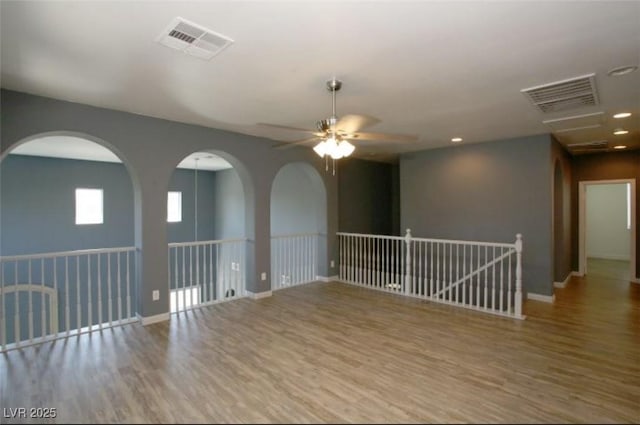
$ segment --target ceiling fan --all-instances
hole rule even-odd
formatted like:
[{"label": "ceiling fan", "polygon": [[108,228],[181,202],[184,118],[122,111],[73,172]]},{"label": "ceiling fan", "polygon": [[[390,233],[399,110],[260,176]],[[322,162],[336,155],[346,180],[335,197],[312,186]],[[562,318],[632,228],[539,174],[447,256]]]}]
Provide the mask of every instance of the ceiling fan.
[{"label": "ceiling fan", "polygon": [[417,136],[400,134],[363,132],[361,130],[379,123],[379,119],[367,115],[349,114],[339,118],[336,114],[336,92],[342,88],[342,82],[334,78],[326,82],[327,90],[332,93],[332,115],[326,119],[322,119],[316,122],[316,129],[312,130],[273,124],[259,123],[258,125],[310,134],[313,136],[296,141],[283,143],[273,146],[279,149],[289,148],[295,146],[308,144],[314,141],[321,140],[313,149],[322,157],[329,157],[335,160],[350,155],[356,148],[348,141],[353,140],[366,140],[375,141],[379,140],[390,141],[400,141],[409,142],[417,140]]}]

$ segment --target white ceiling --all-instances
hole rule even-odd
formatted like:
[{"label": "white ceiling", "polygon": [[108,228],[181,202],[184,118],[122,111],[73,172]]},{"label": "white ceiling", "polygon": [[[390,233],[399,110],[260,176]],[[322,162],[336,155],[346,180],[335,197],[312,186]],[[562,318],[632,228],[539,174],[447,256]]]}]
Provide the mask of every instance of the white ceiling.
[{"label": "white ceiling", "polygon": [[[12,150],[11,154],[20,155],[37,156],[106,162],[119,163],[123,162],[112,151],[96,143],[81,138],[68,136],[48,136],[29,141]],[[196,152],[184,158],[176,168],[191,169],[199,168],[199,170],[216,171],[232,168],[230,163],[218,156],[207,152]]]},{"label": "white ceiling", "polygon": [[[316,121],[331,115],[331,98],[324,82],[334,76],[345,82],[337,98],[337,114],[367,114],[382,121],[366,131],[419,135],[418,142],[391,142],[355,141],[358,156],[382,156],[449,145],[451,137],[461,137],[469,143],[552,132],[543,121],[598,112],[604,117],[597,128],[556,134],[563,144],[604,140],[640,148],[640,71],[620,77],[609,77],[606,72],[615,67],[640,64],[640,2],[535,2],[340,2],[318,1],[280,2],[159,1],[53,2],[1,1],[1,82],[5,88],[167,119],[225,129],[291,142],[306,135],[257,125],[267,123],[314,129]],[[535,109],[520,90],[594,72],[600,104],[559,113],[545,114]],[[155,38],[178,15],[232,39],[236,42],[208,62],[158,44]],[[631,118],[614,121],[610,115],[623,110],[635,113]],[[614,127],[631,129],[629,136],[612,136]]]}]

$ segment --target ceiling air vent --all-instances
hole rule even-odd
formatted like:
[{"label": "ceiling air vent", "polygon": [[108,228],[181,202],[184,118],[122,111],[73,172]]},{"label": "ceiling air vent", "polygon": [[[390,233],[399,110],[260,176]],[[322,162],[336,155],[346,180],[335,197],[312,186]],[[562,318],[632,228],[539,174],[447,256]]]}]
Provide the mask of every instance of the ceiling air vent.
[{"label": "ceiling air vent", "polygon": [[559,133],[591,129],[597,128],[601,127],[604,120],[604,113],[602,112],[593,113],[580,115],[547,120],[542,121],[554,132]]},{"label": "ceiling air vent", "polygon": [[595,86],[595,74],[587,75],[570,79],[521,90],[538,109],[545,113],[555,112],[595,105],[599,104]]},{"label": "ceiling air vent", "polygon": [[578,143],[568,144],[567,146],[571,151],[575,153],[582,152],[591,152],[603,150],[608,150],[608,140],[603,140],[601,141],[584,142]]},{"label": "ceiling air vent", "polygon": [[166,46],[186,53],[201,59],[209,60],[224,49],[233,43],[233,40],[227,37],[179,17],[176,17],[170,24],[158,37],[156,41]]}]

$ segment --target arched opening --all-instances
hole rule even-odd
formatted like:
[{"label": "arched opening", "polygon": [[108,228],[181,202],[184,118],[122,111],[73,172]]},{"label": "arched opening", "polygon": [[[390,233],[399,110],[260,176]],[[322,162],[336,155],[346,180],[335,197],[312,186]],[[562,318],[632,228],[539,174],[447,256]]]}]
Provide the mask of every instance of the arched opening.
[{"label": "arched opening", "polygon": [[170,180],[167,195],[167,219],[169,250],[169,310],[174,313],[209,304],[246,296],[246,279],[250,256],[249,241],[254,235],[247,216],[250,205],[250,184],[246,177],[246,169],[236,160],[223,152],[201,151],[186,156],[177,166]]},{"label": "arched opening", "polygon": [[137,180],[118,152],[106,142],[88,135],[69,132],[51,132],[32,136],[18,142],[3,154],[0,169],[0,342],[2,348],[30,344],[57,337],[130,322],[136,320],[136,275],[135,222],[134,213],[139,197]]},{"label": "arched opening", "polygon": [[288,164],[281,168],[274,179],[272,186],[270,207],[271,231],[271,283],[274,290],[317,280],[319,264],[325,259],[327,222],[326,211],[326,191],[322,179],[316,170],[309,164],[298,162]]}]

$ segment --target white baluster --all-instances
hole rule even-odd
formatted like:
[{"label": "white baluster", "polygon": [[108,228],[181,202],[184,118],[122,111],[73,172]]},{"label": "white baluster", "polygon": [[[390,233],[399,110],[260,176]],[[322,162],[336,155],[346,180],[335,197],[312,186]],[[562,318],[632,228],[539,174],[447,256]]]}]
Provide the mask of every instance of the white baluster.
[{"label": "white baluster", "polygon": [[[484,272],[485,276],[484,295],[484,303],[483,305],[484,309],[488,309],[488,268],[485,268]],[[488,246],[485,245],[485,253],[484,262],[488,264]]]},{"label": "white baluster", "polygon": [[189,277],[188,294],[189,300],[188,307],[193,308],[194,303],[193,302],[193,298],[192,296],[194,284],[194,272],[193,249],[193,245],[189,245]]},{"label": "white baluster", "polygon": [[499,302],[499,309],[501,312],[505,310],[503,308],[504,300],[503,302],[504,294],[503,288],[504,276],[504,260],[503,255],[505,251],[505,248],[501,248],[500,252],[501,256],[500,265],[500,281]]},{"label": "white baluster", "polygon": [[68,261],[69,257],[65,255],[65,328],[67,337],[70,331],[70,317],[69,296],[69,266]]},{"label": "white baluster", "polygon": [[458,304],[460,303],[459,291],[460,283],[459,284],[460,276],[460,258],[459,253],[460,243],[456,244],[456,264],[455,268],[456,270],[455,275],[455,279],[458,283],[455,288],[455,303]]},{"label": "white baluster", "polygon": [[[126,315],[128,319],[132,316],[131,305],[130,288],[131,284],[130,277],[130,254],[128,251],[126,255],[127,260],[126,264],[127,272],[126,278],[127,288],[127,313]],[[134,254],[135,256],[135,252],[134,250]]]},{"label": "white baluster", "polygon": [[41,289],[40,293],[41,307],[41,323],[40,338],[44,338],[46,334],[46,317],[45,296],[45,292],[44,288],[45,286],[44,282],[45,280],[44,275],[45,263],[45,259],[41,258],[40,264],[41,276]]},{"label": "white baluster", "polygon": [[481,265],[481,246],[476,244],[477,248],[477,275],[476,273],[477,280],[476,278],[477,283],[476,288],[476,307],[479,308],[480,306],[480,295],[481,277],[481,273],[480,269]]},{"label": "white baluster", "polygon": [[495,311],[495,307],[496,279],[496,275],[495,271],[496,269],[495,265],[496,265],[495,261],[496,257],[496,248],[494,245],[493,250],[493,256],[492,277],[492,283],[491,288],[492,286],[491,301],[491,309]]},{"label": "white baluster", "polygon": [[411,230],[407,228],[405,237],[406,253],[405,288],[405,294],[411,294],[412,284],[412,271],[411,266],[412,268],[411,257]]},{"label": "white baluster", "polygon": [[117,255],[117,303],[118,321],[121,322],[122,320],[122,309],[121,288],[122,283],[121,274],[121,256],[122,256],[120,252],[118,252]]},{"label": "white baluster", "polygon": [[214,276],[213,271],[214,273],[213,260],[213,250],[215,245],[212,243],[213,244],[209,244],[209,296],[208,301],[210,302],[215,300],[215,295],[213,286]]},{"label": "white baluster", "polygon": [[516,276],[515,301],[515,316],[519,318],[522,317],[522,252],[523,248],[522,235],[517,233],[516,238],[515,246],[516,252]]},{"label": "white baluster", "polygon": [[15,303],[14,306],[14,341],[17,347],[20,347],[21,337],[20,309],[19,297],[18,284],[18,262],[17,259],[14,263],[14,284],[15,288],[14,295],[15,293],[14,299]]},{"label": "white baluster", "polygon": [[103,318],[102,309],[102,281],[101,277],[102,273],[101,266],[101,254],[97,254],[98,261],[97,265],[98,283],[98,320],[99,328],[102,329]]},{"label": "white baluster", "polygon": [[507,310],[510,314],[511,312],[512,298],[512,271],[511,273],[512,267],[511,261],[512,255],[512,253],[515,252],[515,248],[510,255],[508,257],[508,270],[507,291]]},{"label": "white baluster", "polygon": [[76,321],[77,319],[76,328],[76,332],[79,333],[82,327],[81,306],[81,299],[80,294],[81,290],[80,267],[80,254],[76,258]]},{"label": "white baluster", "polygon": [[[53,319],[55,316],[55,322],[52,321],[50,324],[50,333],[58,332],[59,330],[57,325],[58,319],[58,313],[57,304],[55,309],[50,295],[50,317]],[[57,299],[57,292],[58,294],[57,285],[57,257],[53,257],[53,275],[54,273],[53,279],[54,291]]]},{"label": "white baluster", "polygon": [[111,274],[111,253],[107,253],[107,263],[108,271],[107,275],[108,283],[107,281],[108,289],[108,316],[109,326],[112,326],[112,290],[111,285],[112,287]]},{"label": "white baluster", "polygon": [[[466,278],[462,283],[462,305],[466,305],[467,282],[467,281]],[[462,245],[463,251],[462,266],[462,270],[463,268],[462,275],[466,277],[466,245]]]},{"label": "white baluster", "polygon": [[200,249],[201,249],[203,245],[197,245],[196,248],[196,289],[197,287],[196,298],[193,305],[192,306],[199,304],[200,304],[200,290],[202,285],[200,283]]},{"label": "white baluster", "polygon": [[91,331],[93,323],[92,298],[92,290],[91,267],[91,256],[89,253],[87,256],[87,274],[88,304],[87,308],[88,312],[88,321],[89,331]]}]

